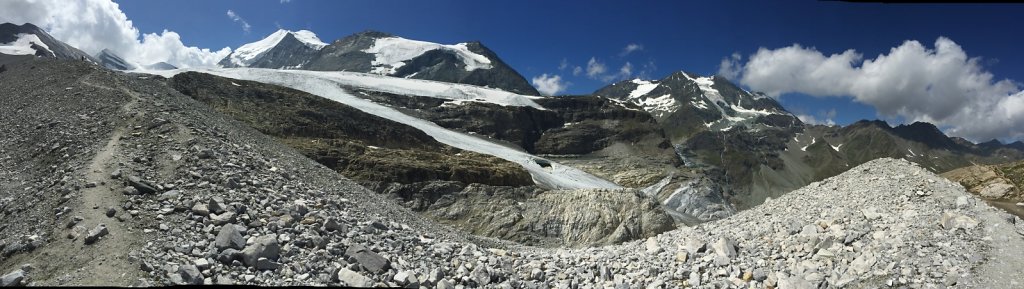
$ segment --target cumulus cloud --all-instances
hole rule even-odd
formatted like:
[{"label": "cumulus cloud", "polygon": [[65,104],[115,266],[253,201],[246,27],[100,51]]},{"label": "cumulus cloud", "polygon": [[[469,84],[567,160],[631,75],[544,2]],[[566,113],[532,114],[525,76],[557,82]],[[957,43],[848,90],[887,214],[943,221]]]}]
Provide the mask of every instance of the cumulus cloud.
[{"label": "cumulus cloud", "polygon": [[583,68],[579,66],[576,66],[573,70],[573,72],[572,72],[574,76],[578,76],[582,74],[583,70]]},{"label": "cumulus cloud", "polygon": [[217,51],[184,45],[177,33],[165,30],[159,34],[153,33],[142,34],[119,8],[118,4],[108,0],[14,0],[12,1],[0,1],[0,19],[17,24],[32,23],[44,29],[54,37],[93,55],[105,48],[113,51],[129,61],[141,64],[148,64],[163,61],[179,67],[211,66],[230,53],[231,49],[226,47]]},{"label": "cumulus cloud", "polygon": [[817,116],[806,114],[796,114],[797,118],[801,121],[808,124],[832,126],[836,124],[833,119],[834,119],[837,111],[833,109],[826,112],[819,116]]},{"label": "cumulus cloud", "polygon": [[546,73],[532,78],[532,84],[536,87],[538,91],[544,95],[554,95],[564,91],[571,83],[562,80],[561,76],[557,75],[548,75]]},{"label": "cumulus cloud", "polygon": [[641,44],[631,43],[624,47],[622,51],[618,56],[623,57],[632,53],[633,52],[643,50],[643,46]]},{"label": "cumulus cloud", "polygon": [[586,68],[586,73],[588,77],[593,78],[597,78],[601,76],[607,71],[607,67],[604,63],[597,61],[595,57],[592,57],[588,62]]},{"label": "cumulus cloud", "polygon": [[951,39],[940,37],[934,42],[934,48],[929,48],[917,41],[909,40],[874,58],[865,59],[861,54],[851,49],[840,53],[826,55],[814,48],[795,45],[776,49],[761,48],[743,63],[737,55],[723,60],[718,72],[724,76],[731,76],[742,84],[776,97],[782,94],[794,92],[817,96],[851,97],[856,101],[873,106],[881,116],[889,118],[900,117],[908,121],[927,121],[945,128],[947,133],[977,141],[995,138],[1010,139],[1022,139],[1024,133],[1024,94],[1012,80],[998,80],[980,64],[981,58],[969,57],[963,49]]},{"label": "cumulus cloud", "polygon": [[247,21],[232,10],[228,9],[230,10],[227,10],[227,16],[233,21],[240,24],[244,32],[247,34],[251,32],[251,26]]}]

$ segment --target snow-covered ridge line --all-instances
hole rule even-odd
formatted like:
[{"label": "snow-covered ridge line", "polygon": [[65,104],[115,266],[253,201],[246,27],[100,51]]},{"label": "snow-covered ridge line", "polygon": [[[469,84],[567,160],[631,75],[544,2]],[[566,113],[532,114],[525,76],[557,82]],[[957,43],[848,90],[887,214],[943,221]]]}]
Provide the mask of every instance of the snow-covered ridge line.
[{"label": "snow-covered ridge line", "polygon": [[[422,96],[446,99],[460,102],[467,101],[490,103],[506,106],[529,106],[541,110],[547,109],[532,100],[538,97],[517,94],[498,89],[472,85],[415,79],[411,79],[356,72],[287,70],[291,73],[305,75],[312,77],[326,78],[340,85],[350,86],[372,91],[396,94]],[[187,70],[157,71],[146,70],[136,70],[132,72],[152,74],[168,77]],[[234,69],[232,68],[211,68],[207,69],[190,69],[194,71],[215,74]],[[249,68],[247,69],[277,71],[273,69]]]},{"label": "snow-covered ridge line", "polygon": [[[432,122],[413,117],[389,107],[351,95],[341,87],[354,81],[365,80],[375,85],[386,85],[386,81],[400,82],[413,80],[356,73],[334,72],[324,72],[246,68],[222,68],[220,69],[195,69],[195,71],[208,73],[224,77],[254,81],[284,86],[303,91],[351,106],[364,112],[408,125],[418,129],[442,143],[461,149],[494,156],[519,164],[531,174],[535,183],[543,187],[552,189],[607,188],[622,188],[613,183],[577,169],[549,161],[550,167],[543,167],[536,162],[540,157],[478,137],[440,127]],[[185,70],[154,71],[151,73],[170,77]],[[455,84],[418,81],[415,83],[431,83],[438,85],[460,86]]]},{"label": "snow-covered ridge line", "polygon": [[306,30],[292,31],[281,29],[258,41],[246,44],[238,48],[231,54],[230,58],[232,63],[239,66],[247,66],[251,64],[266,52],[272,49],[289,34],[294,37],[308,47],[319,50],[329,45],[321,41],[313,32]]},{"label": "snow-covered ridge line", "polygon": [[453,45],[445,45],[429,42],[415,40],[411,40],[399,37],[386,37],[376,39],[373,46],[363,51],[375,55],[375,59],[370,63],[374,66],[371,72],[376,74],[389,75],[396,73],[398,68],[404,66],[406,61],[410,60],[432,50],[443,50],[452,52],[465,63],[465,71],[472,71],[478,69],[491,69],[491,60],[484,56],[473,52],[469,50],[466,43],[461,43]]}]

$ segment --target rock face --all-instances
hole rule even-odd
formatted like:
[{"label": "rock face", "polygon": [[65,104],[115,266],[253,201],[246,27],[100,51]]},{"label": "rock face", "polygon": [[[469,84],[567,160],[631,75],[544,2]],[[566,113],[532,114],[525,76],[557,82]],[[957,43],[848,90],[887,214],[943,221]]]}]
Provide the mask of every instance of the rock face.
[{"label": "rock face", "polygon": [[1024,194],[1020,189],[1020,185],[1024,183],[1024,162],[1013,162],[999,165],[974,165],[952,170],[941,175],[961,184],[970,192],[978,195],[987,200],[992,200],[1018,202],[1024,202]]},{"label": "rock face", "polygon": [[675,228],[672,219],[655,201],[637,190],[610,190],[600,189],[536,192],[508,191],[471,185],[455,196],[464,200],[433,205],[428,212],[443,222],[455,223],[476,234],[514,240],[526,243],[547,246],[587,246],[611,244],[648,237]]},{"label": "rock face", "polygon": [[135,66],[129,63],[114,52],[108,49],[103,49],[95,58],[99,60],[101,65],[110,69],[121,70],[130,70],[135,69]]}]

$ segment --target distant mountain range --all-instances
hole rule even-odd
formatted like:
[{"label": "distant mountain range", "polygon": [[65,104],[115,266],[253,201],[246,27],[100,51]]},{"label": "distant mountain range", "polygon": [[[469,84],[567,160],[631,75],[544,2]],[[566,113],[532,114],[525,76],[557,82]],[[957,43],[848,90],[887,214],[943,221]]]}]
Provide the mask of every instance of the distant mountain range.
[{"label": "distant mountain range", "polygon": [[[961,138],[949,137],[931,123],[916,123],[893,127],[882,121],[862,121],[843,127],[805,124],[768,95],[744,90],[725,78],[678,71],[658,80],[630,79],[608,85],[587,96],[525,97],[539,95],[526,79],[478,41],[448,45],[411,40],[380,32],[365,31],[328,43],[321,41],[313,32],[280,30],[259,41],[243,45],[219,62],[222,66],[317,71],[346,71],[381,75],[378,81],[392,85],[417,79],[495,88],[472,88],[450,84],[431,86],[441,90],[428,92],[392,91],[380,86],[343,81],[351,94],[388,106],[447,129],[486,137],[491,141],[570,166],[626,187],[647,188],[653,198],[678,208],[672,213],[685,215],[682,219],[706,221],[732,211],[724,206],[711,211],[694,211],[695,203],[715,207],[724,199],[741,210],[818,180],[830,177],[870,160],[882,157],[905,158],[938,173],[973,164],[992,164],[1024,159],[1024,142],[1003,144],[996,140],[976,144]],[[88,61],[115,70],[153,70],[176,69],[168,63],[144,65],[130,62],[107,48],[94,57],[59,41],[33,25],[0,24],[0,54]],[[217,80],[218,90],[232,91],[233,82]],[[416,140],[398,139],[382,142],[410,143]],[[503,97],[517,102],[491,101]],[[353,75],[363,81],[369,78]]]}]

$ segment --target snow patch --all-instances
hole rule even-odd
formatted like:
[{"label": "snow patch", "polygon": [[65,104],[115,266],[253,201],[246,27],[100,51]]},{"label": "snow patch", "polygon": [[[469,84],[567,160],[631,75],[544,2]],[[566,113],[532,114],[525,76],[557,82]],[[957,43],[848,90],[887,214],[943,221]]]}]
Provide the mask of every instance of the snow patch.
[{"label": "snow patch", "polygon": [[816,138],[812,138],[812,142],[809,144],[801,148],[802,151],[806,151],[807,148],[811,145],[815,144],[816,142]]},{"label": "snow patch", "polygon": [[21,33],[17,35],[17,39],[10,43],[0,44],[0,53],[11,55],[35,55],[37,51],[31,47],[33,43],[43,48],[52,55],[54,54],[48,46],[34,34]]},{"label": "snow patch", "polygon": [[649,93],[653,90],[658,87],[659,83],[654,83],[650,81],[645,81],[638,78],[630,81],[638,85],[636,89],[629,93],[629,97],[631,99],[640,97]]},{"label": "snow patch", "polygon": [[832,146],[833,149],[838,152],[839,150],[843,145],[844,144],[840,144],[837,146]]},{"label": "snow patch", "polygon": [[659,117],[676,110],[678,107],[677,103],[670,93],[657,97],[651,97],[633,101],[642,107],[647,111]]},{"label": "snow patch", "polygon": [[453,45],[443,45],[429,42],[405,39],[400,37],[388,37],[376,39],[374,45],[362,52],[374,54],[376,58],[370,63],[374,66],[371,72],[376,74],[387,75],[396,73],[397,69],[405,65],[405,61],[410,60],[432,50],[444,50],[455,53],[455,55],[465,63],[465,71],[471,71],[478,69],[491,69],[491,60],[484,56],[473,52],[469,50],[466,43],[461,43]]}]

